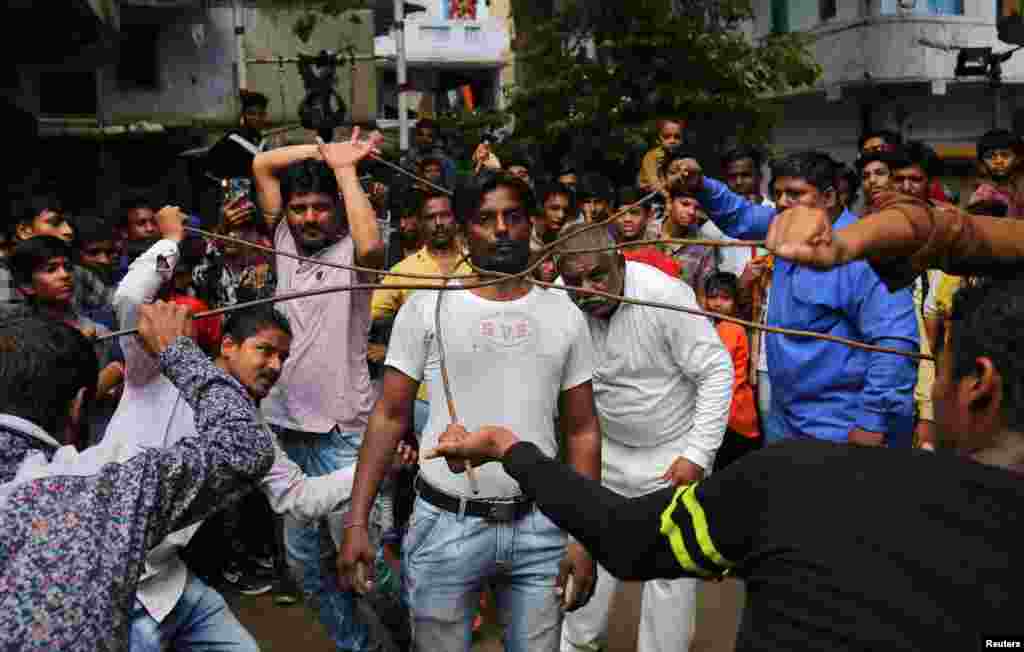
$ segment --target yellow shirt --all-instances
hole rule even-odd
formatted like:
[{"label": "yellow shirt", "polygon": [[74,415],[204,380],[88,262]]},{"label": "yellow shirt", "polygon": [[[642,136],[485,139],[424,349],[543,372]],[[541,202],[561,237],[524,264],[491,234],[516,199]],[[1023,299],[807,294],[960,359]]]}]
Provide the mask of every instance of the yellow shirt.
[{"label": "yellow shirt", "polygon": [[660,179],[659,169],[666,153],[664,147],[660,146],[650,149],[643,158],[640,171],[638,175],[637,184],[642,187],[653,187]]},{"label": "yellow shirt", "polygon": [[[371,307],[373,320],[387,320],[394,319],[398,311],[415,289],[378,289],[374,291]],[[391,268],[392,272],[419,274],[439,274],[443,273],[434,257],[429,254],[425,246],[418,251],[402,260]],[[439,279],[421,279],[387,275],[382,283],[386,285],[417,285],[428,287],[443,285],[443,281]],[[464,260],[452,274],[469,274],[473,271]],[[426,385],[421,383],[416,397],[421,400],[427,400]]]}]

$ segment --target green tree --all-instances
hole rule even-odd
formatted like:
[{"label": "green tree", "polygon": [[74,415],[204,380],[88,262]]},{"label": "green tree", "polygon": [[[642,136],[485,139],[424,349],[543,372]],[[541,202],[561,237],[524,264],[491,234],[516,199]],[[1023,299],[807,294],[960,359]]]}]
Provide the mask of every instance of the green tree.
[{"label": "green tree", "polygon": [[656,118],[669,115],[686,117],[704,146],[714,147],[726,139],[749,143],[763,142],[776,118],[776,109],[766,96],[812,85],[822,72],[809,53],[807,37],[794,34],[773,35],[754,42],[740,28],[754,17],[748,0],[631,0],[627,2],[564,0],[555,5],[534,0],[512,0],[517,32],[517,60],[522,81],[510,91],[509,111],[515,118],[517,139],[533,145],[617,162],[631,160],[651,143],[652,123]]}]

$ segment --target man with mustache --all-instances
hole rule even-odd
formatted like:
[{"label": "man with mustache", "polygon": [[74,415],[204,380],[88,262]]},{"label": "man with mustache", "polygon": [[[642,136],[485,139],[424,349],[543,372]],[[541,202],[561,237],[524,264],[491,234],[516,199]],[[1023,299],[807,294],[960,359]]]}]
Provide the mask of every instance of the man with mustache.
[{"label": "man with mustache", "polygon": [[[283,368],[281,378],[262,405],[265,417],[279,435],[283,449],[309,475],[320,475],[354,466],[373,401],[367,358],[372,292],[367,289],[315,296],[284,302],[280,308],[294,326],[291,360]],[[373,206],[362,187],[355,167],[376,150],[384,138],[377,132],[363,142],[356,127],[349,141],[285,147],[259,153],[252,162],[261,209],[277,220],[273,246],[280,252],[300,255],[341,265],[383,269],[386,255]],[[289,565],[301,574],[301,584],[308,603],[319,609],[321,619],[338,648],[361,652],[369,645],[369,629],[356,619],[352,594],[341,590],[334,578],[321,575],[321,549],[333,554],[333,547],[317,528],[286,520],[285,543]],[[376,282],[376,274],[300,262],[279,254],[276,259],[277,294]],[[331,523],[333,538],[341,539],[340,523]]]},{"label": "man with mustache", "polygon": [[[357,567],[372,569],[375,556],[366,529],[372,503],[391,461],[389,453],[412,424],[412,403],[420,382],[427,382],[430,399],[430,419],[420,438],[421,447],[433,447],[451,421],[444,399],[438,340],[442,341],[451,390],[460,421],[473,428],[491,421],[504,422],[552,456],[560,449],[553,417],[557,406],[568,464],[586,477],[597,478],[600,471],[600,438],[591,385],[593,350],[583,317],[562,294],[532,287],[527,279],[513,278],[485,287],[450,292],[416,291],[399,311],[388,350],[381,397],[374,408],[357,467],[352,516],[339,559],[339,573],[352,578],[358,591],[370,588],[358,579]],[[515,652],[557,651],[563,608],[576,609],[588,600],[593,586],[594,563],[575,542],[566,545],[565,535],[524,499],[517,484],[497,467],[479,470],[476,489],[438,460],[421,466],[414,509],[402,546],[404,586],[412,617],[415,650],[422,652],[470,650],[472,624],[483,584],[493,587],[505,629],[505,649]],[[456,214],[465,228],[471,261],[481,272],[479,281],[499,280],[498,274],[518,274],[529,265],[532,192],[519,178],[497,176],[480,186],[456,191]],[[570,575],[572,590],[559,599]],[[435,319],[438,300],[442,300],[439,319]]]},{"label": "man with mustache", "polygon": [[[632,497],[643,496],[665,488],[696,483],[711,469],[716,453],[723,440],[729,416],[733,382],[733,364],[712,323],[704,317],[624,303],[617,300],[570,291],[572,298],[585,313],[596,352],[594,396],[603,436],[601,482],[618,493]],[[698,308],[694,291],[688,285],[643,264],[625,259],[619,251],[573,254],[569,251],[610,247],[612,242],[605,230],[573,226],[566,230],[566,241],[559,245],[559,268],[565,285],[648,301]],[[638,652],[664,652],[688,649],[694,626],[696,582],[690,579],[648,581],[643,587]],[[587,607],[565,618],[561,651],[592,650],[607,634],[610,604],[618,581],[603,568],[594,599]]]},{"label": "man with mustache", "polygon": [[[220,595],[188,570],[178,554],[199,527],[198,523],[168,536],[148,554],[131,615],[131,651],[136,652],[158,651],[169,644],[176,649],[203,649],[202,645],[233,644],[239,650],[258,650],[257,643],[233,615]],[[179,390],[160,370],[157,358],[144,349],[136,338],[126,338],[122,343],[126,356],[125,393],[100,447],[113,461],[126,462],[147,449],[168,447],[196,434],[194,413]],[[224,325],[217,365],[240,382],[256,404],[263,400],[277,380],[291,349],[292,331],[287,318],[269,307],[233,313]],[[274,464],[259,485],[267,495],[273,509],[304,521],[319,518],[336,509],[350,495],[351,468],[320,477],[308,477],[275,443]],[[120,321],[127,327],[135,326],[141,306],[152,301],[162,286],[172,281],[181,243],[185,239],[184,216],[176,207],[165,207],[156,217],[163,238],[136,260],[114,295]]]},{"label": "man with mustache", "polygon": [[[420,250],[406,258],[392,268],[391,272],[421,274],[467,274],[472,271],[468,264],[461,260],[463,252],[459,242],[459,229],[449,196],[435,191],[417,193],[417,203],[413,214],[418,218],[419,238],[424,244]],[[372,303],[372,314],[375,324],[382,324],[389,330],[399,310],[414,290],[405,289],[379,289],[374,292]],[[426,385],[421,385],[416,397],[414,430],[419,434],[429,417],[429,408]],[[441,281],[389,275],[382,282],[386,285],[408,285],[421,284],[426,286],[441,285]],[[384,362],[384,352],[371,350],[371,361]]]}]

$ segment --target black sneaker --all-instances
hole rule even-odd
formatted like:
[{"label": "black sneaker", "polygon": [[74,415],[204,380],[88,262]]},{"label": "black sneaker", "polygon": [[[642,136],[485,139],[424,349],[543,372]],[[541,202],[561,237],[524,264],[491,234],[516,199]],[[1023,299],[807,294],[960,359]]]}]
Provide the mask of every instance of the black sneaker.
[{"label": "black sneaker", "polygon": [[235,564],[231,564],[222,572],[222,576],[229,586],[238,592],[244,595],[261,595],[271,590],[272,586],[272,581],[263,578],[259,578],[242,567]]}]

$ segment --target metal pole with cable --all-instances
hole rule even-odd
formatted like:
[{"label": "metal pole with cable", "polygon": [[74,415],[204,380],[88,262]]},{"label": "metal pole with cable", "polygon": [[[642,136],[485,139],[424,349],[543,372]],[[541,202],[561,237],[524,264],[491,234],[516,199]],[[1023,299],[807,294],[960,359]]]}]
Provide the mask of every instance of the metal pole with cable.
[{"label": "metal pole with cable", "polygon": [[407,62],[405,38],[404,11],[404,0],[394,0],[394,22],[392,27],[396,50],[396,74],[398,114],[400,136],[399,141],[400,150],[403,154],[409,150],[408,112],[406,91],[407,81]]}]

